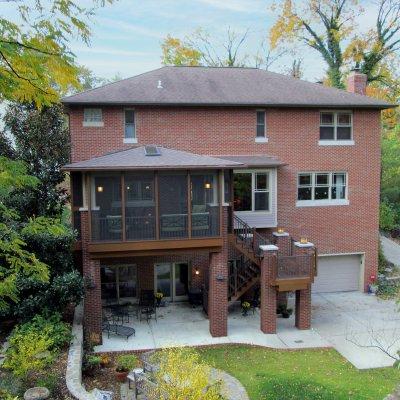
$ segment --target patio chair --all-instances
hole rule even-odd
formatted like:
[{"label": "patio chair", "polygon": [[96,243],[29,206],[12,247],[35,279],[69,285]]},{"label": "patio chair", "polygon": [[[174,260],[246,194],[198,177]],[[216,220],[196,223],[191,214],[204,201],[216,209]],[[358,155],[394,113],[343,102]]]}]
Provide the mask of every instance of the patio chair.
[{"label": "patio chair", "polygon": [[145,317],[147,322],[151,319],[153,315],[157,323],[157,317],[154,291],[152,290],[143,290],[140,292],[139,307],[139,318],[141,322],[143,316],[144,319]]},{"label": "patio chair", "polygon": [[103,314],[103,318],[102,331],[106,331],[109,339],[111,333],[120,336],[126,337],[126,341],[131,335],[135,336],[135,329],[121,324],[115,323],[115,321],[114,320],[110,320],[105,314]]}]

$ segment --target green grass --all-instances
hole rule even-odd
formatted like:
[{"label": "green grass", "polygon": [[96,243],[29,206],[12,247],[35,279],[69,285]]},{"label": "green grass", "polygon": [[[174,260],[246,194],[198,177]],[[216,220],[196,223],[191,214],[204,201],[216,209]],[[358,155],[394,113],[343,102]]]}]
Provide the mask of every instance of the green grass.
[{"label": "green grass", "polygon": [[362,400],[371,399],[382,400],[387,394],[391,393],[400,382],[400,371],[393,368],[387,368],[364,370],[358,370],[333,349],[319,349],[288,351],[238,345],[228,345],[219,347],[199,349],[199,351],[206,362],[215,367],[226,371],[238,379],[245,387],[251,400],[344,400],[353,399]]}]

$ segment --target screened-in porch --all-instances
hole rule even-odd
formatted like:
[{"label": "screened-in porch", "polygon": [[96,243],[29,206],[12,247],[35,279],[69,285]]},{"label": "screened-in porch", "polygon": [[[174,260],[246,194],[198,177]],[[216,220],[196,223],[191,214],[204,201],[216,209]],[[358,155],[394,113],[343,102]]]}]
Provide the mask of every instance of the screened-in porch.
[{"label": "screened-in porch", "polygon": [[145,172],[93,173],[90,178],[91,182],[91,235],[92,241],[133,241],[213,237],[220,236],[220,203],[219,176],[217,171],[175,171],[169,172],[159,171]]}]

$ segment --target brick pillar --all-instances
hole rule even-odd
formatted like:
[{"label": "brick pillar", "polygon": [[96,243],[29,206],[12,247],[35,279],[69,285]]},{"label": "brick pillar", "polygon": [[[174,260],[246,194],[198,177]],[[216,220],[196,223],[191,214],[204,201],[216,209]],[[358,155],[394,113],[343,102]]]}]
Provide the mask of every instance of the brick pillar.
[{"label": "brick pillar", "polygon": [[227,336],[228,306],[228,253],[227,230],[227,215],[228,217],[227,207],[223,207],[221,232],[223,240],[222,248],[220,252],[216,252],[210,253],[209,262],[209,282],[208,305],[208,312],[210,332],[213,337]]},{"label": "brick pillar", "polygon": [[274,236],[276,246],[279,248],[279,254],[282,255],[287,256],[285,255],[290,255],[291,241],[291,239],[289,233],[285,232],[280,233],[276,232],[273,232],[273,238]]},{"label": "brick pillar", "polygon": [[264,256],[261,263],[260,289],[260,298],[261,302],[260,307],[260,327],[262,332],[268,334],[272,334],[276,333],[276,322],[277,292],[275,287],[271,286],[271,282],[274,276],[274,272],[276,268],[278,247],[272,245],[268,246],[260,246],[271,249],[269,250],[264,249]]},{"label": "brick pillar", "polygon": [[[298,290],[296,291],[295,312],[295,326],[299,329],[306,330],[311,328],[311,283],[306,289]],[[311,242],[305,243],[294,242],[294,249],[295,255],[304,255],[313,254],[314,250],[314,246]]]},{"label": "brick pillar", "polygon": [[311,285],[306,289],[296,291],[295,314],[295,326],[299,329],[306,330],[311,328]]},{"label": "brick pillar", "polygon": [[88,250],[88,244],[90,240],[89,235],[89,215],[88,211],[81,211],[82,252],[83,275],[85,280],[84,311],[84,327],[93,344],[100,344],[102,340],[102,312],[101,291],[100,260],[91,260]]}]

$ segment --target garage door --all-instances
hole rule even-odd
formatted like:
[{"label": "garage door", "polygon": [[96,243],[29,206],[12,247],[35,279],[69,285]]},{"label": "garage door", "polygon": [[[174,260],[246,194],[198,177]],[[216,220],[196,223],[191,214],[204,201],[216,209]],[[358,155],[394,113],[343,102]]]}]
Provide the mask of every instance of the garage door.
[{"label": "garage door", "polygon": [[335,292],[354,291],[359,290],[360,271],[361,263],[361,255],[345,255],[343,256],[333,256],[319,257],[318,262],[318,275],[315,279],[314,283],[312,287],[312,291],[317,293],[330,292]]}]

